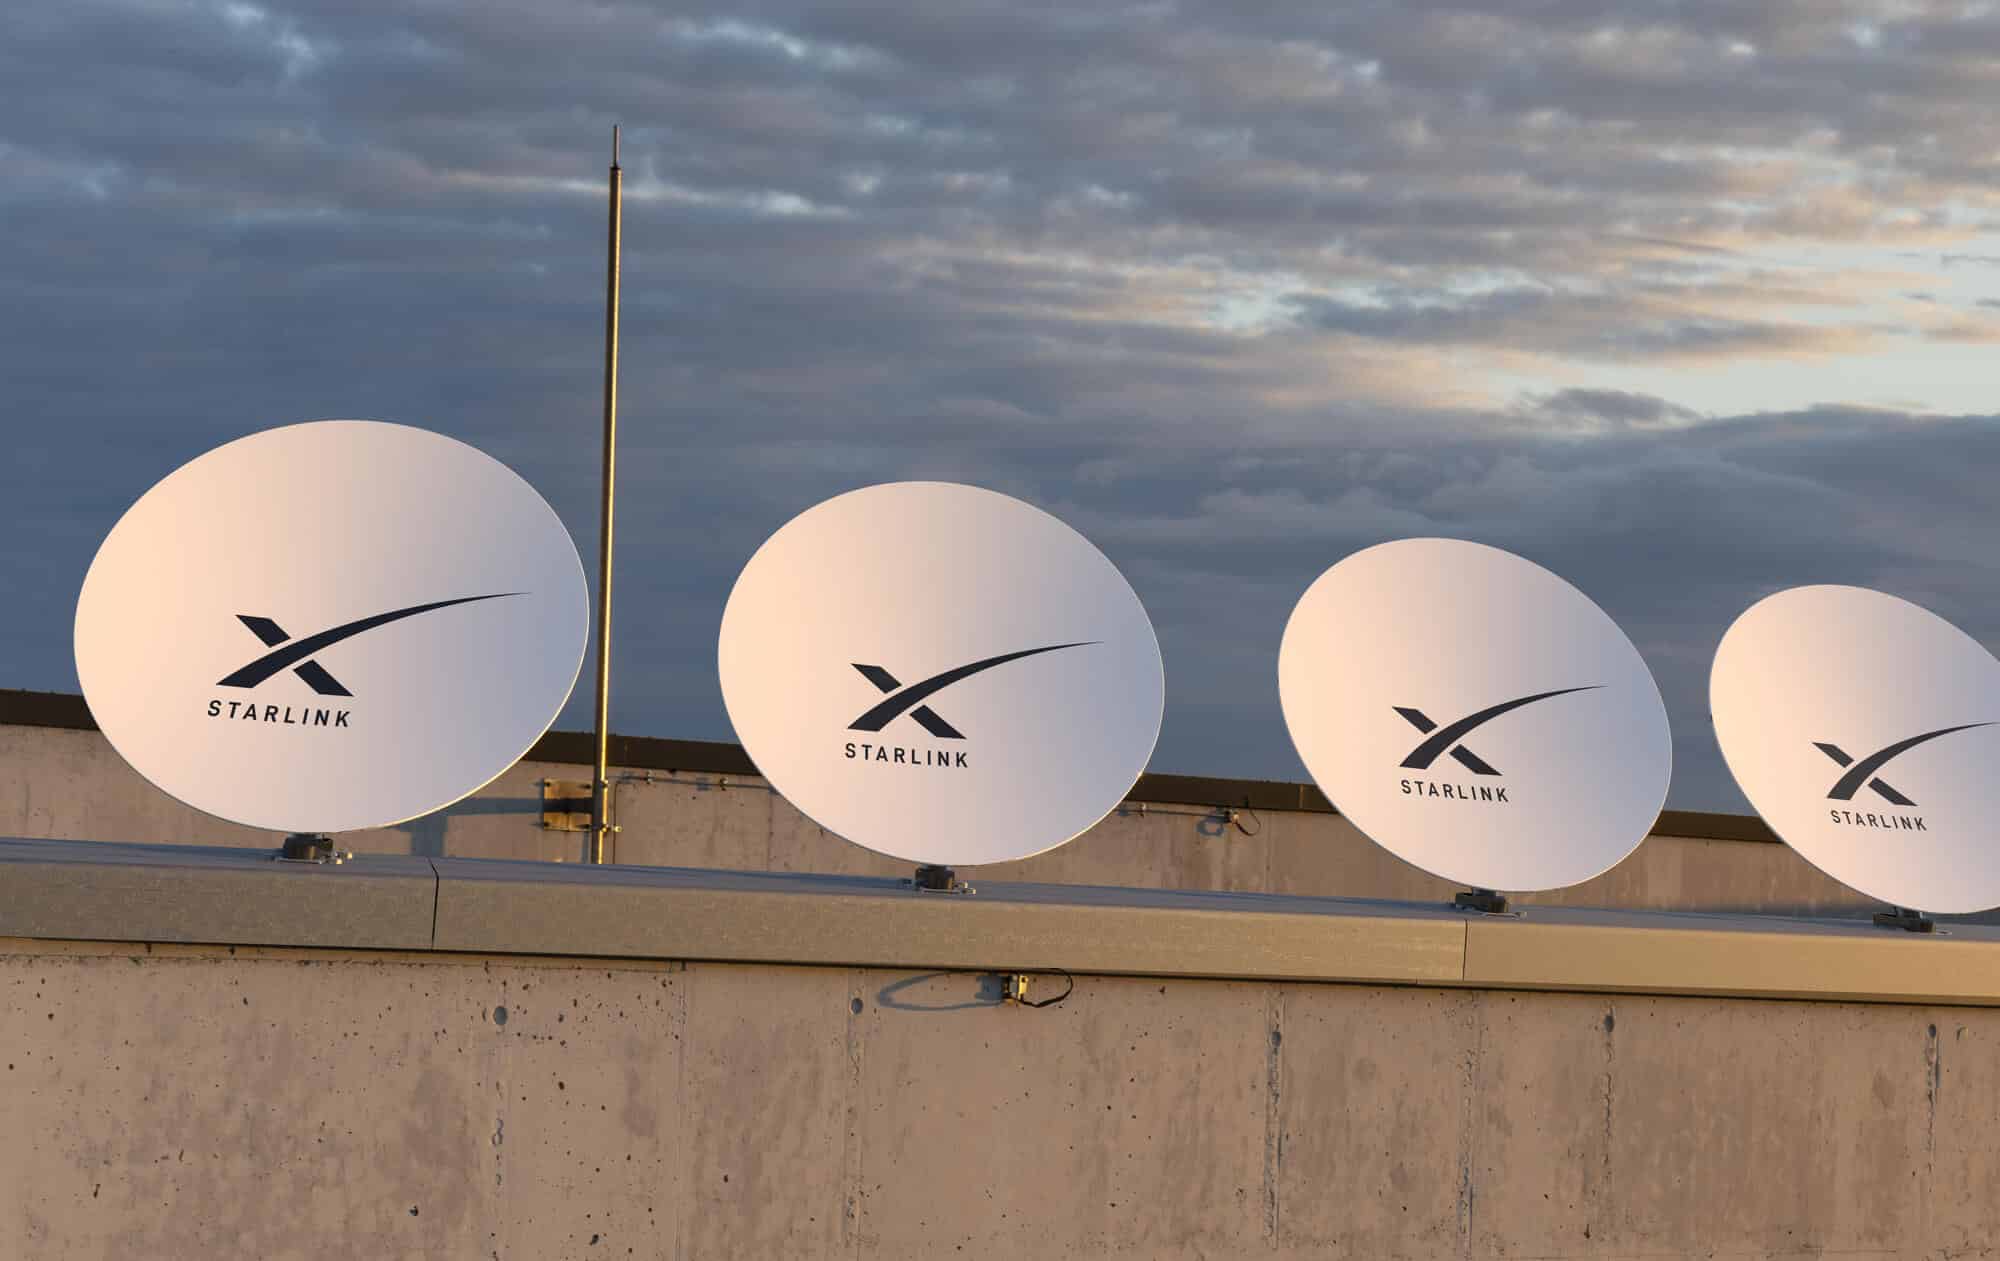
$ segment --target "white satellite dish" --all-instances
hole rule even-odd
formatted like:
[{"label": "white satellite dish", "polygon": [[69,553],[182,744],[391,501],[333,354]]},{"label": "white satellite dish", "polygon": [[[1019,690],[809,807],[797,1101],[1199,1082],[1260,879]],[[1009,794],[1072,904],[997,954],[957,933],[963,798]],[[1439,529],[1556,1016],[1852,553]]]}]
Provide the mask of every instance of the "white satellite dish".
[{"label": "white satellite dish", "polygon": [[1989,788],[2000,757],[2000,662],[1966,633],[1917,605],[1883,593],[1851,586],[1817,585],[1783,590],[1756,603],[1736,620],[1720,642],[1711,673],[1710,704],[1718,743],[1737,784],[1773,830],[1816,869],[1869,896],[1915,912],[1970,913],[2000,905],[2000,843],[1996,845]]},{"label": "white satellite dish", "polygon": [[1037,508],[994,492],[954,483],[912,482],[872,486],[827,500],[783,525],[749,560],[729,597],[719,635],[718,670],[727,712],[750,757],[779,793],[820,825],[873,851],[927,865],[982,864],[1026,858],[1075,838],[1118,805],[1145,767],[1157,739],[1164,703],[1163,669],[1153,629],[1136,594],[1111,562],[1077,532]]},{"label": "white satellite dish", "polygon": [[538,493],[505,466],[461,442],[408,426],[339,419],[277,428],[228,443],[184,465],[150,489],[115,525],[91,564],[78,601],[74,637],[77,671],[90,709],[110,743],[144,778],[192,807],[251,827],[324,834],[387,825],[435,810],[475,791],[517,761],[553,721],[577,677],[590,616],[582,568],[568,532]]},{"label": "white satellite dish", "polygon": [[1279,660],[1280,698],[1292,740],[1313,777],[1341,813],[1382,847],[1427,872],[1483,890],[1540,890],[1575,884],[1611,868],[1640,843],[1657,819],[1671,774],[1671,734],[1657,686],[1637,650],[1606,614],[1578,590],[1545,569],[1505,551],[1455,539],[1408,539],[1366,548],[1328,569],[1304,592],[1285,629]]}]

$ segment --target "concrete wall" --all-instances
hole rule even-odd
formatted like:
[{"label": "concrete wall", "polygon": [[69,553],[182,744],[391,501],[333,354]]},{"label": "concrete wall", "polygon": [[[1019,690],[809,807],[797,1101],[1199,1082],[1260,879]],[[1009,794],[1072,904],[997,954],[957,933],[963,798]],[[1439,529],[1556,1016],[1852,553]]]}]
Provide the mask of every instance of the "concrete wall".
[{"label": "concrete wall", "polygon": [[[848,874],[818,878],[490,862],[495,857],[574,861],[579,837],[539,829],[540,778],[578,778],[574,764],[527,762],[444,815],[349,840],[376,857],[326,869],[273,863],[238,849],[175,851],[161,842],[267,848],[273,838],[187,811],[135,777],[93,731],[0,725],[0,835],[81,839],[0,847],[0,1258],[888,1258],[1970,1257],[2000,1253],[2000,930],[1959,924],[1925,937],[1850,923],[1537,907],[1509,917],[1459,916],[1436,905],[1450,890],[1407,869],[1326,812],[1270,809],[1241,819],[1183,803],[1131,807],[1054,855],[974,873],[981,895],[939,898],[866,876],[905,872],[808,824],[754,778],[636,768],[620,783],[621,863]],[[1713,910],[1860,906],[1775,844],[1661,834],[1607,877],[1546,901]],[[1066,1000],[1040,1011],[1001,1003],[994,968],[1083,968]],[[1422,906],[1328,901],[1333,894],[1410,898]],[[1229,894],[1063,888],[1061,881]]]},{"label": "concrete wall", "polygon": [[[1439,901],[1455,891],[1375,847],[1336,814],[1298,810],[1248,811],[1233,822],[1216,809],[1182,803],[1129,803],[1075,842],[1033,860],[961,872],[967,878]],[[616,863],[905,876],[908,867],[849,844],[811,823],[754,777],[629,767],[616,774]],[[97,731],[0,724],[0,836],[35,838],[271,847],[273,835],[219,822],[172,800],[135,775]],[[1525,904],[1801,913],[1868,910],[1870,903],[1821,875],[1781,844],[1659,833],[1610,873],[1574,888],[1520,899]],[[583,835],[541,829],[541,781],[588,779],[587,766],[524,760],[478,794],[444,811],[395,828],[346,835],[342,842],[359,852],[577,861]]]},{"label": "concrete wall", "polygon": [[1083,976],[1066,1003],[1041,1011],[996,1006],[986,977],[887,970],[72,944],[0,941],[0,1254],[12,1258],[969,1258],[1883,1257],[1991,1256],[2000,1237],[2000,1010]]}]

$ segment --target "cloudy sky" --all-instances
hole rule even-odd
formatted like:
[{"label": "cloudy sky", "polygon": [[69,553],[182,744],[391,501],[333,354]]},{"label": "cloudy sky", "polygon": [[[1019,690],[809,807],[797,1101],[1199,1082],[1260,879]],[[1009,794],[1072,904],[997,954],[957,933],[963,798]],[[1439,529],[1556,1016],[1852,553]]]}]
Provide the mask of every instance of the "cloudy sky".
[{"label": "cloudy sky", "polygon": [[[838,4],[280,3],[68,0],[0,12],[0,373],[7,407],[0,686],[75,690],[69,627],[80,578],[105,531],[150,482],[217,443],[282,422],[351,415],[430,426],[479,445],[534,481],[594,556],[604,173],[610,123],[624,122],[628,196],[616,728],[633,733],[727,740],[712,643],[733,575],[767,534],[819,498],[877,480],[968,480],[1029,499],[1081,528],[1125,570],[1156,619],[1169,672],[1168,712],[1155,770],[1302,778],[1276,706],[1275,647],[1291,603],[1317,573],[1355,548],[1402,535],[1452,534],[1516,550],[1572,580],[1624,624],[1657,674],[1677,731],[1676,806],[1741,810],[1706,721],[1706,665],[1730,619],[1761,595],[1799,582],[1856,582],[1910,597],[2000,645],[2000,560],[1988,471],[2000,465],[1992,386],[2000,356],[2000,15],[1992,4],[1510,3],[1485,12],[1408,3]],[[588,726],[586,686],[562,725]]]}]

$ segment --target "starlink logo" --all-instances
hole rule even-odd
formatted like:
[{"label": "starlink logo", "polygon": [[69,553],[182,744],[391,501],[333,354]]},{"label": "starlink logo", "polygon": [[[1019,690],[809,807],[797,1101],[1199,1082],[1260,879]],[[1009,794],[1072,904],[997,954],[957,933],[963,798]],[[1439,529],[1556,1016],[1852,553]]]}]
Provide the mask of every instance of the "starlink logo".
[{"label": "starlink logo", "polygon": [[[512,592],[432,602],[357,619],[308,636],[294,638],[273,619],[261,615],[237,614],[238,620],[270,650],[219,680],[215,686],[252,691],[287,669],[319,696],[352,697],[354,693],[315,658],[319,653],[364,632],[405,619],[452,606],[524,594]],[[346,708],[264,703],[252,700],[215,698],[209,701],[205,711],[210,718],[280,725],[349,729],[352,711]]]},{"label": "starlink logo", "polygon": [[[877,734],[904,715],[937,739],[961,741],[967,737],[927,703],[934,695],[967,678],[1008,663],[1043,654],[1090,645],[1100,641],[1079,641],[1005,653],[949,669],[907,686],[881,665],[851,663],[853,668],[886,697],[848,724],[848,730]],[[845,759],[902,766],[926,766],[944,769],[969,769],[968,752],[961,749],[945,749],[867,741],[846,741],[843,746]]]},{"label": "starlink logo", "polygon": [[[1498,777],[1503,773],[1464,744],[1464,738],[1487,722],[1527,705],[1578,692],[1596,690],[1603,685],[1590,685],[1536,693],[1493,705],[1441,727],[1417,707],[1394,706],[1395,711],[1426,737],[1399,764],[1404,769],[1427,770],[1445,754],[1477,776]],[[1511,804],[1506,786],[1465,784],[1418,778],[1400,779],[1402,795],[1453,801]]]},{"label": "starlink logo", "polygon": [[[1984,722],[1953,726],[1923,733],[1891,744],[1857,761],[1836,744],[1815,741],[1813,745],[1845,771],[1827,793],[1828,800],[1851,801],[1865,784],[1874,794],[1894,806],[1915,807],[1917,803],[1875,773],[1906,751],[1946,735],[1995,724]],[[1829,808],[1830,819],[1836,823],[1889,830],[1929,831],[1922,816],[1885,811],[1873,812]]]}]

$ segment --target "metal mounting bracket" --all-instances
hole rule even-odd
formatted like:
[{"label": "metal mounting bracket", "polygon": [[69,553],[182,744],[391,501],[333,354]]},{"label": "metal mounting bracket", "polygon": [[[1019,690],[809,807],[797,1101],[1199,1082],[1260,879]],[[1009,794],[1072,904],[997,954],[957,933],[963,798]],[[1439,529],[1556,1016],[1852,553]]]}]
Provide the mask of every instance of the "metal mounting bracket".
[{"label": "metal mounting bracket", "polygon": [[1454,894],[1453,908],[1493,915],[1507,914],[1508,903],[1505,896],[1488,889],[1476,888]]},{"label": "metal mounting bracket", "polygon": [[321,865],[339,865],[352,858],[354,853],[337,849],[330,835],[301,833],[288,835],[277,853],[272,855],[274,861]]},{"label": "metal mounting bracket", "polygon": [[592,795],[590,781],[556,780],[541,780],[541,825],[543,829],[570,832],[588,832],[592,822]]},{"label": "metal mounting bracket", "polygon": [[943,865],[924,865],[918,867],[909,881],[914,891],[921,893],[938,893],[960,895],[971,895],[977,892],[973,886],[959,881],[954,870]]},{"label": "metal mounting bracket", "polygon": [[1887,911],[1875,912],[1872,917],[1873,925],[1917,933],[1932,933],[1936,931],[1936,923],[1918,911],[1897,907]]}]

